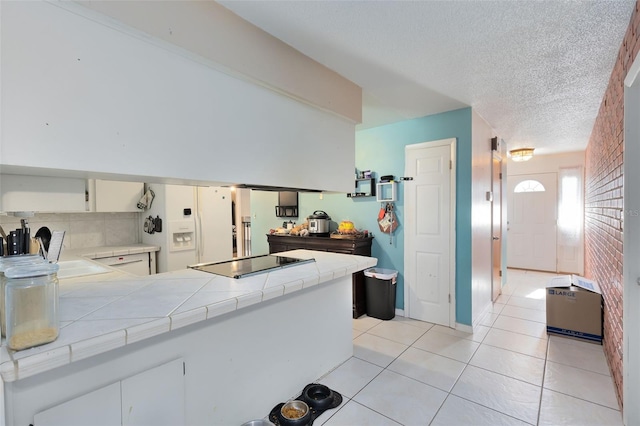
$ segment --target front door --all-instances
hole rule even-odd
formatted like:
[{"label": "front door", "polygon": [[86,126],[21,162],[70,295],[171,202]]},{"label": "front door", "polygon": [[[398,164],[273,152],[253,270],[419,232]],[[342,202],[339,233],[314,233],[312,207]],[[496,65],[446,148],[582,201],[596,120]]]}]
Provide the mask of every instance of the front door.
[{"label": "front door", "polygon": [[455,262],[454,250],[455,208],[455,171],[454,166],[455,138],[408,146],[405,150],[405,175],[414,178],[404,183],[405,195],[405,308],[410,318],[450,326],[455,324],[455,304],[452,298],[455,286],[454,266]]},{"label": "front door", "polygon": [[557,264],[557,173],[542,173],[527,175],[513,175],[508,177],[508,232],[507,261],[508,267],[533,270],[556,272]]},{"label": "front door", "polygon": [[502,261],[501,252],[502,206],[502,192],[501,188],[502,182],[502,176],[501,169],[502,163],[500,155],[494,151],[492,162],[492,200],[491,198],[492,223],[492,301],[494,301],[500,296],[502,284],[501,271],[501,265]]}]

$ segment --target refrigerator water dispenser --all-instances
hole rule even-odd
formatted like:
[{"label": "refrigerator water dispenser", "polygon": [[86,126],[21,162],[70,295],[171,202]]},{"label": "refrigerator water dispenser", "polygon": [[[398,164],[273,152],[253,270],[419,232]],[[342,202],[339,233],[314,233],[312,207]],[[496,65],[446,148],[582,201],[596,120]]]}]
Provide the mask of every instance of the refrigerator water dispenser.
[{"label": "refrigerator water dispenser", "polygon": [[193,220],[178,220],[169,222],[169,226],[171,238],[171,242],[170,251],[195,250],[195,225]]}]

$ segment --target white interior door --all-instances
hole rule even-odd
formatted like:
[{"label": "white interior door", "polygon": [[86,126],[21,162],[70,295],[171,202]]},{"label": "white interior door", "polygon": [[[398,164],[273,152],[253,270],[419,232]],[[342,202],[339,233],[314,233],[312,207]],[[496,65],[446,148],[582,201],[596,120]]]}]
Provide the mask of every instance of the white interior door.
[{"label": "white interior door", "polygon": [[542,173],[527,175],[513,175],[508,177],[508,234],[507,261],[508,267],[553,272],[557,272],[557,173]]},{"label": "white interior door", "polygon": [[455,326],[454,292],[455,286],[454,259],[455,239],[455,171],[454,167],[455,139],[450,139],[409,146],[405,148],[405,176],[412,176],[414,180],[405,182],[405,309],[411,318],[449,326]]}]

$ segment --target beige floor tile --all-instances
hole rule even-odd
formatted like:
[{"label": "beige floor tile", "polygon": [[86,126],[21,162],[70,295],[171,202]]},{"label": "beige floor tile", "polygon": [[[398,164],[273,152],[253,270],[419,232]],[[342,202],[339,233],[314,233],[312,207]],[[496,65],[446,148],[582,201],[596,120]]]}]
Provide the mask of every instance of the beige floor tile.
[{"label": "beige floor tile", "polygon": [[319,382],[338,392],[345,397],[351,398],[361,390],[383,370],[384,368],[358,358],[352,357],[340,366],[319,380]]},{"label": "beige floor tile", "polygon": [[427,351],[462,362],[467,363],[473,355],[479,344],[470,340],[437,332],[432,329],[426,333],[414,343],[413,347]]},{"label": "beige floor tile", "polygon": [[396,342],[408,345],[412,344],[428,330],[397,321],[384,321],[379,324],[371,328],[368,332],[370,334],[385,338]]},{"label": "beige floor tile", "polygon": [[465,425],[482,426],[525,426],[529,424],[486,407],[453,395],[449,395],[447,399],[430,425],[431,426],[461,426]]},{"label": "beige floor tile", "polygon": [[361,359],[372,363],[381,367],[386,367],[392,362],[403,352],[409,347],[409,346],[366,333],[354,339],[354,356]]},{"label": "beige floor tile", "polygon": [[483,316],[478,323],[480,325],[488,327],[492,327],[499,316],[499,314],[489,312]]},{"label": "beige floor tile", "polygon": [[387,369],[443,390],[449,392],[464,369],[467,364],[457,361],[415,348],[409,348],[394,361]]},{"label": "beige floor tile", "polygon": [[435,325],[430,331],[441,333],[448,334],[453,336],[462,338],[480,343],[483,341],[490,329],[490,327],[479,325],[475,327],[473,333],[466,332],[439,325]]},{"label": "beige floor tile", "polygon": [[513,296],[508,299],[507,306],[512,306],[525,308],[530,309],[534,309],[544,311],[546,312],[546,299],[543,298],[541,299],[528,298],[526,297]]},{"label": "beige floor tile", "polygon": [[392,321],[410,325],[416,327],[418,327],[426,331],[433,327],[434,325],[433,323],[425,322],[426,321],[421,321],[410,318],[399,316],[395,316]]},{"label": "beige floor tile", "polygon": [[376,411],[393,420],[404,425],[418,425],[429,424],[446,398],[448,393],[391,371],[385,370],[352,399],[357,402]]},{"label": "beige floor tile", "polygon": [[501,315],[510,317],[532,321],[541,323],[546,325],[546,311],[508,305],[501,311]]},{"label": "beige floor tile", "polygon": [[352,328],[365,332],[376,325],[383,321],[372,317],[364,315],[357,319],[352,319]]},{"label": "beige floor tile", "polygon": [[544,382],[544,388],[563,393],[578,398],[614,409],[619,409],[612,378],[609,376],[549,361],[547,361]]},{"label": "beige floor tile", "polygon": [[472,366],[468,366],[450,393],[531,424],[535,424],[537,420],[541,388],[531,384]]},{"label": "beige floor tile", "polygon": [[558,336],[549,336],[549,345],[547,359],[553,362],[574,366],[594,372],[606,375],[610,375],[610,370],[606,360],[602,346],[587,342],[583,342]]},{"label": "beige floor tile", "polygon": [[533,337],[518,333],[493,328],[488,333],[482,343],[510,350],[543,359],[545,359],[547,350],[547,340]]},{"label": "beige floor tile", "polygon": [[623,426],[621,411],[616,410],[546,389],[543,389],[541,401],[539,424],[541,426]]},{"label": "beige floor tile", "polygon": [[491,371],[536,385],[541,387],[543,379],[545,364],[544,360],[512,351],[487,345],[481,345],[474,355],[469,364]]},{"label": "beige floor tile", "polygon": [[[318,423],[321,425],[323,424],[327,426],[352,426],[356,425],[363,426],[398,426],[400,424],[379,413],[360,404],[354,401],[349,401],[347,404],[333,415],[324,423]],[[315,421],[314,426],[317,424]]]},{"label": "beige floor tile", "polygon": [[493,325],[493,328],[500,329],[517,333],[541,339],[547,339],[546,328],[546,323],[542,323],[516,318],[506,316],[502,313],[496,320]]}]

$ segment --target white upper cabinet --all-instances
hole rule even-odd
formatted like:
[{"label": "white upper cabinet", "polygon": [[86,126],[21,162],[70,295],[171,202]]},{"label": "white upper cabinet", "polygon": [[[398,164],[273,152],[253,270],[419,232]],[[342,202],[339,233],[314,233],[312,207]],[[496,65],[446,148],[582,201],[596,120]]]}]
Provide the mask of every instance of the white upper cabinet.
[{"label": "white upper cabinet", "polygon": [[142,211],[136,207],[144,192],[144,184],[140,182],[128,182],[90,179],[87,186],[89,195],[88,210],[92,212],[139,212]]},{"label": "white upper cabinet", "polygon": [[0,211],[5,212],[81,212],[85,211],[85,193],[86,181],[82,179],[34,176],[11,175],[1,174],[0,179]]}]

